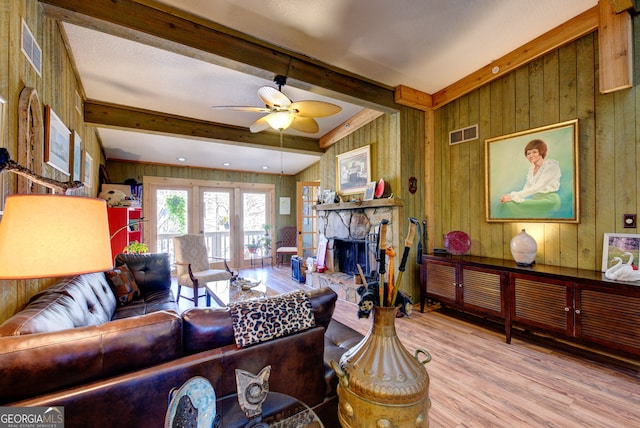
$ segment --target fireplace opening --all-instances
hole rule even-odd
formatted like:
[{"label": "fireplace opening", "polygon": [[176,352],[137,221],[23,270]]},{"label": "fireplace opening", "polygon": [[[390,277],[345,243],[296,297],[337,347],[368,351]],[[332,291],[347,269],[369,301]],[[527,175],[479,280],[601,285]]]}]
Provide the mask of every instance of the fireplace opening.
[{"label": "fireplace opening", "polygon": [[364,239],[334,239],[334,266],[337,271],[347,274],[359,275],[357,265],[359,264],[366,278],[369,278],[372,270],[376,268],[376,262],[375,251],[377,239],[377,234],[370,234]]}]

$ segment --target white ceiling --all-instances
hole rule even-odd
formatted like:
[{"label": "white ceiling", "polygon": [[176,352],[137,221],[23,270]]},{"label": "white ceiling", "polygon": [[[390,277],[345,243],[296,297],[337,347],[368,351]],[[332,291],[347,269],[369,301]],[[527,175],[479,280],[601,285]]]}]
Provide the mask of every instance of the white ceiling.
[{"label": "white ceiling", "polygon": [[[298,52],[390,87],[402,84],[427,93],[434,93],[440,90],[597,4],[597,0],[328,0],[314,2],[293,0],[164,0],[159,2],[293,51]],[[215,105],[262,106],[256,92],[260,86],[274,85],[272,81],[71,24],[63,25],[87,99],[94,100],[248,128],[261,114],[210,109]],[[294,174],[317,161],[319,155],[306,153],[283,153],[268,149],[258,149],[217,141],[151,134],[119,129],[97,128],[108,158],[246,171],[279,173],[283,164],[285,173]],[[286,134],[318,138],[335,128],[361,110],[361,106],[321,96],[286,85],[282,91],[293,101],[310,99],[326,101],[341,105],[342,113],[318,120],[320,133],[313,135],[287,130]],[[186,162],[177,161],[177,157],[186,157]],[[145,4],[155,3],[150,0],[139,0]]]}]

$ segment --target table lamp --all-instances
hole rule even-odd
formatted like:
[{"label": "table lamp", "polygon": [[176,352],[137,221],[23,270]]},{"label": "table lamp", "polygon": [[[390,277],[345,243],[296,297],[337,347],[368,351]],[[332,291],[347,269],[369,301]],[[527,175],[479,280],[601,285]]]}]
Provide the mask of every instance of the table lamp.
[{"label": "table lamp", "polygon": [[113,267],[111,253],[106,202],[101,199],[85,197],[41,194],[7,196],[4,213],[0,225],[0,279],[30,279],[105,271]]}]

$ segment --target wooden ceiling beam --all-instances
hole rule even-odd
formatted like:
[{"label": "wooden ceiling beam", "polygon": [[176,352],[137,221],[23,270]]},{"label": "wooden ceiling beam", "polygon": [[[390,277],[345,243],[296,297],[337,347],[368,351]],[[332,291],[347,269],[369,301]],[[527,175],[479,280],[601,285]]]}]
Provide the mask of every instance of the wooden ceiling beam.
[{"label": "wooden ceiling beam", "polygon": [[414,108],[425,111],[431,110],[433,107],[433,100],[431,95],[404,85],[399,85],[395,88],[395,92],[394,96],[397,103]]},{"label": "wooden ceiling beam", "polygon": [[303,89],[325,94],[329,92],[344,96],[345,101],[356,102],[367,107],[397,110],[393,89],[322,62],[251,37],[223,26],[185,13],[170,13],[159,8],[163,5],[147,1],[152,7],[133,0],[40,0],[47,16],[57,20],[83,26],[134,40],[177,53],[213,62],[263,77],[268,77],[266,72],[273,75],[286,75],[290,86],[299,85]]},{"label": "wooden ceiling beam", "polygon": [[354,132],[361,127],[374,120],[385,113],[369,109],[363,109],[346,121],[339,125],[331,131],[326,134],[319,139],[319,147],[325,149],[336,143],[336,142]]},{"label": "wooden ceiling beam", "polygon": [[439,91],[432,95],[434,109],[442,106],[514,70],[543,55],[583,36],[598,30],[599,22],[599,9],[597,5],[588,10],[502,57],[453,84]]},{"label": "wooden ceiling beam", "polygon": [[[227,141],[236,145],[243,145],[266,149],[280,150],[280,134],[273,132],[251,133],[248,129],[211,122],[146,110],[139,109],[92,100],[86,100],[84,104],[84,116],[85,122],[92,125],[157,133],[167,135],[176,135],[198,139]],[[318,140],[306,137],[284,135],[282,148],[286,151],[292,151],[304,153],[323,154],[324,150],[319,147]]]},{"label": "wooden ceiling beam", "polygon": [[608,93],[633,87],[633,47],[632,36],[633,26],[630,14],[625,12],[617,13],[610,0],[600,0],[598,5],[599,9],[599,30],[598,34],[599,50],[599,89],[601,93]]}]

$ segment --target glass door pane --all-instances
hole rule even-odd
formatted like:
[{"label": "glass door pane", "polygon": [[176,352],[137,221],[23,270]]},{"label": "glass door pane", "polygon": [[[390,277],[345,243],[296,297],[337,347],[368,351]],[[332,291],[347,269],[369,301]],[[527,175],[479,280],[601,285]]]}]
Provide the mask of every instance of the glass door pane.
[{"label": "glass door pane", "polygon": [[233,263],[232,261],[233,249],[233,241],[231,238],[233,215],[232,190],[226,189],[202,189],[201,194],[202,220],[201,229],[205,237],[210,256],[223,258]]},{"label": "glass door pane", "polygon": [[[242,194],[243,241],[245,249],[244,253],[244,260],[253,260],[257,257],[268,256],[269,249],[264,245],[265,231],[264,225],[269,224],[268,203],[267,193],[252,193],[246,192]],[[250,250],[249,244],[256,244],[257,248],[255,253]]]},{"label": "glass door pane", "polygon": [[320,190],[318,182],[297,182],[298,208],[297,224],[298,232],[298,252],[306,262],[307,257],[315,256],[317,247],[316,220],[315,211],[313,207],[317,200],[317,197]]},{"label": "glass door pane", "polygon": [[155,193],[156,231],[156,252],[169,253],[169,257],[171,261],[175,260],[173,246],[173,237],[187,233],[189,230],[189,191],[176,189],[157,189]]}]

